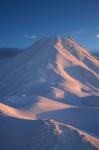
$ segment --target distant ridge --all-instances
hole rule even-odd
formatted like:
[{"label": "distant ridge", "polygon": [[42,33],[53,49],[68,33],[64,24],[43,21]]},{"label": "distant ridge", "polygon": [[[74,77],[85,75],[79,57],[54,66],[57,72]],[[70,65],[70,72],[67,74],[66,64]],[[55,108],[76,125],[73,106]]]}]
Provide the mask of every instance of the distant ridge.
[{"label": "distant ridge", "polygon": [[21,53],[22,52],[24,51],[22,49],[12,48],[0,48],[0,60],[3,59],[14,57]]}]

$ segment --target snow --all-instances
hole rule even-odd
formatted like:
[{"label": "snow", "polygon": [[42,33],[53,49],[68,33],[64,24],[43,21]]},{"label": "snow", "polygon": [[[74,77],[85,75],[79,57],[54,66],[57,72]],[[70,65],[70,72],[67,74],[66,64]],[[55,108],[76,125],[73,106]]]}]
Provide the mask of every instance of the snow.
[{"label": "snow", "polygon": [[5,60],[0,61],[0,122],[1,120],[0,129],[0,146],[0,150],[6,150],[10,149],[19,150],[33,150],[31,149],[40,150],[98,150],[99,148],[99,84],[99,62],[98,58],[94,57],[87,49],[83,47],[77,42],[73,38],[55,37],[49,38],[43,38],[36,42],[29,48],[16,56],[11,60],[7,63],[5,63]]},{"label": "snow", "polygon": [[58,110],[71,108],[74,106],[66,104],[65,104],[51,100],[40,96],[31,96],[27,97],[24,95],[21,97],[11,97],[7,99],[2,99],[2,97],[0,101],[3,101],[3,103],[0,103],[0,109],[1,113],[5,115],[14,117],[24,119],[34,120],[37,119],[37,115],[41,113],[53,111]]},{"label": "snow", "polygon": [[[65,97],[59,97],[64,99],[71,98],[71,94],[80,97],[84,97],[92,95],[94,95],[98,96],[99,94],[99,77],[98,73],[99,67],[98,69],[99,64],[98,60],[94,57],[85,49],[80,46],[75,42],[70,39],[60,38],[61,39],[55,37],[51,38],[44,38],[37,42],[31,47],[27,50],[14,58],[13,62],[8,64],[1,67],[1,71],[0,78],[2,78],[2,80],[0,80],[0,94],[1,96],[14,95],[20,95],[24,94],[29,95],[40,95],[49,98],[53,99],[57,99],[52,88],[57,88],[61,91],[63,91],[64,95],[68,95]],[[76,57],[82,53],[81,55],[83,55],[83,60]],[[73,48],[73,51],[77,52],[77,55],[74,55],[75,54],[71,52]],[[87,63],[90,59],[91,64],[91,68],[88,63]],[[75,76],[71,75],[75,72]],[[50,96],[52,92],[52,97],[48,97]],[[83,61],[86,59],[86,63]],[[67,71],[71,69],[71,72]],[[68,42],[68,45],[65,44]],[[76,69],[80,68],[80,70]],[[71,85],[73,85],[72,87],[71,89]],[[69,92],[70,94],[67,93]]]},{"label": "snow", "polygon": [[48,112],[46,112],[38,114],[38,118],[41,119],[52,119],[52,118],[60,122],[62,122],[66,124],[68,124],[75,127],[80,129],[86,132],[88,132],[92,133],[97,136],[99,137],[99,108],[91,107],[74,107],[72,108],[64,109]]},{"label": "snow", "polygon": [[[48,121],[48,120],[43,121],[43,120],[32,121],[13,119],[15,118],[2,118],[2,124],[0,124],[0,139],[2,139],[2,143],[0,145],[0,149],[8,150],[6,149],[10,148],[8,149],[20,150],[24,149],[25,150],[33,150],[31,149],[40,150],[47,150],[45,149],[52,150],[76,150],[98,150],[99,148],[99,141],[97,138],[93,137],[90,135],[86,134],[83,132],[71,126],[65,125],[61,123],[57,122],[53,120]],[[7,134],[3,134],[5,133],[5,130]]]}]

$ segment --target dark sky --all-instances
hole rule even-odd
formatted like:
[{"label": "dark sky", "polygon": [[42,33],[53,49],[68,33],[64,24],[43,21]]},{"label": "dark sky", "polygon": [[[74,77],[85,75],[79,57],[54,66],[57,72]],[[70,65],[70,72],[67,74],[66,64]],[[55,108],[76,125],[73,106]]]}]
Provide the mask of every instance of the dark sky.
[{"label": "dark sky", "polygon": [[37,40],[43,36],[64,35],[62,36],[68,35],[73,37],[79,41],[84,45],[89,48],[94,49],[99,49],[99,0],[0,0],[0,47],[23,47],[23,48],[27,47],[32,44],[35,40]]}]

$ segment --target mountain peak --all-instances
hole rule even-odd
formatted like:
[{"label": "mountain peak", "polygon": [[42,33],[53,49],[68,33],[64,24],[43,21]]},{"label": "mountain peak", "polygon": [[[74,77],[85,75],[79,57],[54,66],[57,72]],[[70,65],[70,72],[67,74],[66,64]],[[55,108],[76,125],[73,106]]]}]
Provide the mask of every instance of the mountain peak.
[{"label": "mountain peak", "polygon": [[[98,81],[99,77],[98,72],[99,61],[77,42],[68,36],[67,38],[58,36],[54,36],[52,37],[46,37],[41,39],[35,43],[28,49],[24,52],[17,56],[12,64],[8,64],[7,67],[3,68],[1,67],[2,71],[0,75],[0,76],[4,78],[0,81],[0,91],[1,95],[12,95],[33,94],[38,95],[45,96],[45,92],[48,97],[48,98],[57,99],[57,97],[62,98],[67,97],[71,95],[75,95],[81,97],[83,97],[93,95],[99,95],[99,89],[98,91],[99,86]],[[43,86],[42,90],[40,90],[42,86]],[[38,90],[35,89],[37,88]]]}]

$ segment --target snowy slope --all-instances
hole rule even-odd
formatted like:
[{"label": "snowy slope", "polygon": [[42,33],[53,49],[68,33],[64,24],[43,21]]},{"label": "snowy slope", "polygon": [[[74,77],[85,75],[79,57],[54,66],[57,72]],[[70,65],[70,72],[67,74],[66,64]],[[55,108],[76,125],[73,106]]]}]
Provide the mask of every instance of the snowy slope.
[{"label": "snowy slope", "polygon": [[75,108],[71,108],[65,109],[57,110],[49,112],[45,112],[38,114],[38,118],[43,119],[50,119],[52,118],[59,121],[60,122],[64,122],[62,123],[68,124],[75,127],[80,129],[86,132],[89,132],[99,137],[99,108],[83,107],[73,107]]},{"label": "snowy slope", "polygon": [[25,96],[17,97],[11,97],[4,99],[6,98],[0,98],[1,103],[0,104],[0,110],[2,115],[9,116],[22,119],[34,120],[39,119],[52,119],[52,118],[61,122],[66,123],[70,125],[74,126],[82,130],[93,133],[95,135],[99,136],[99,107],[95,107],[79,106],[79,107],[71,105],[64,103],[57,102],[53,100],[48,99],[40,96],[28,96],[28,97],[24,95]]},{"label": "snowy slope", "polygon": [[[98,141],[99,133],[99,59],[92,55],[87,49],[83,47],[77,42],[73,38],[53,37],[50,38],[43,38],[36,42],[29,48],[11,59],[9,63],[0,63],[0,150],[7,150],[11,149],[18,150],[33,150],[67,150],[99,150],[99,139]],[[52,120],[50,121],[45,120],[46,119],[53,119],[63,123],[59,123]],[[37,119],[44,119],[44,121]]]},{"label": "snowy slope", "polygon": [[29,95],[40,95],[48,98],[55,99],[63,99],[79,97],[84,97],[94,95],[98,96],[99,94],[99,77],[98,73],[99,69],[99,61],[94,57],[85,49],[81,47],[75,42],[68,38],[69,39],[61,38],[54,37],[52,38],[44,38],[35,43],[35,44],[26,51],[23,53],[19,55],[14,59],[14,63],[3,66],[3,69],[1,66],[0,83],[0,95],[2,96],[15,95],[20,95],[24,94]]},{"label": "snowy slope", "polygon": [[25,119],[34,120],[38,118],[38,114],[46,112],[50,112],[52,111],[66,109],[74,107],[71,105],[65,104],[51,100],[43,97],[37,96],[33,96],[25,97],[27,96],[23,96],[21,97],[11,97],[7,99],[2,98],[0,99],[1,103],[0,104],[0,110],[1,114],[8,116],[10,116],[18,118]]},{"label": "snowy slope", "polygon": [[2,117],[2,124],[0,124],[0,140],[2,140],[2,142],[0,145],[0,149],[3,150],[13,149],[16,150],[23,150],[21,149],[28,150],[53,150],[94,150],[98,150],[99,148],[99,141],[98,139],[77,129],[71,126],[65,125],[61,123],[59,123],[53,120],[48,121],[48,120],[42,121],[44,120],[30,121],[23,120],[19,120],[12,118],[6,118]]}]

